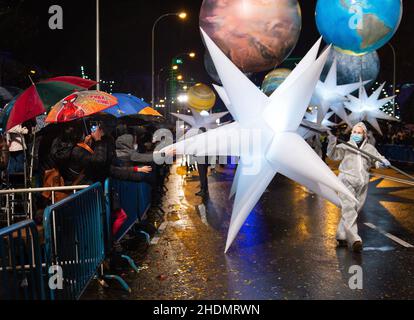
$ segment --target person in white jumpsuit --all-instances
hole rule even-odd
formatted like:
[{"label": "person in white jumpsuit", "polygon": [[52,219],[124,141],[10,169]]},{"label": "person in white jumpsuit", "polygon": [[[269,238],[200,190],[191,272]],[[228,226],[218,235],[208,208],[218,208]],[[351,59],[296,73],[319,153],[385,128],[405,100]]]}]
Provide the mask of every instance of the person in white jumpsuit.
[{"label": "person in white jumpsuit", "polygon": [[369,179],[369,172],[372,167],[381,168],[388,167],[392,164],[378,152],[375,147],[368,143],[367,127],[361,122],[354,126],[349,143],[370,154],[378,158],[382,159],[382,163],[378,162],[359,152],[343,144],[337,145],[337,138],[331,134],[329,136],[329,142],[327,156],[334,161],[341,161],[339,169],[340,173],[339,178],[345,185],[355,196],[359,203],[356,202],[343,194],[339,195],[342,206],[342,216],[337,231],[336,238],[338,242],[338,246],[345,246],[349,245],[355,252],[362,252],[362,240],[358,233],[357,219],[359,214],[365,203],[368,191]]}]

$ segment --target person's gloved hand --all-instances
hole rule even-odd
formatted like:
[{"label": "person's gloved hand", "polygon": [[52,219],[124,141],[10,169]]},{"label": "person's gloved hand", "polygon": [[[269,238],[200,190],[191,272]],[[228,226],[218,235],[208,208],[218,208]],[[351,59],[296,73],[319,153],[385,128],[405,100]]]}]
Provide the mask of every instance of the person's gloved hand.
[{"label": "person's gloved hand", "polygon": [[381,166],[385,168],[387,168],[391,167],[391,163],[386,159],[382,160]]}]

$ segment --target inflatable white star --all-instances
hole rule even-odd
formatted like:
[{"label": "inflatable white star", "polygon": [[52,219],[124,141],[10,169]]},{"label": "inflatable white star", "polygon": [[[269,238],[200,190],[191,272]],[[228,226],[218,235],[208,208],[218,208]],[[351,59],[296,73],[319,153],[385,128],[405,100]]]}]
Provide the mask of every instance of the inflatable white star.
[{"label": "inflatable white star", "polygon": [[[338,191],[354,199],[353,195],[340,181],[297,132],[310,101],[313,92],[329,53],[328,49],[316,60],[321,40],[319,40],[296,68],[275,92],[269,98],[262,92],[238,69],[214,43],[202,29],[201,31],[226,92],[229,100],[229,110],[236,121],[230,124],[189,139],[191,143],[190,150],[196,150],[198,145],[199,155],[204,154],[210,150],[215,151],[215,155],[227,155],[240,156],[240,160],[235,177],[236,195],[226,244],[225,253],[228,250],[247,218],[276,174],[280,173],[301,184],[339,206]],[[173,146],[178,153],[187,153],[185,142],[181,142]],[[233,139],[238,136],[238,142],[231,144],[219,142]],[[168,151],[170,146],[161,151]],[[247,144],[248,148],[242,146]]]},{"label": "inflatable white star", "polygon": [[400,121],[393,117],[388,115],[379,109],[395,98],[395,96],[379,99],[382,90],[383,90],[385,83],[383,83],[369,98],[364,85],[360,84],[359,97],[357,98],[351,95],[348,96],[349,101],[345,103],[346,108],[352,112],[349,118],[352,126],[362,121],[368,121],[382,136],[382,132],[377,120],[377,119],[381,119],[391,121]]},{"label": "inflatable white star", "polygon": [[[334,114],[333,110],[332,112],[328,112],[319,124],[326,128],[336,126],[336,123],[333,122],[329,120]],[[317,117],[317,110],[312,110],[314,111],[308,112],[305,115],[305,119],[315,124],[318,124]]]},{"label": "inflatable white star", "polygon": [[[338,85],[337,78],[337,61],[335,59],[324,82],[318,81],[316,88],[311,101],[312,105],[318,106],[317,122],[321,123],[330,109],[348,124],[350,124],[347,114],[344,107],[344,104],[347,100],[347,96],[358,89],[361,83],[355,83],[344,85]],[[368,83],[370,81],[365,81],[364,84]]]},{"label": "inflatable white star", "polygon": [[199,129],[203,127],[208,130],[213,129],[218,127],[217,120],[220,119],[228,114],[228,112],[214,113],[210,113],[206,111],[201,113],[191,108],[192,116],[188,115],[172,113],[170,113],[179,119],[182,120],[190,125],[192,129]]}]

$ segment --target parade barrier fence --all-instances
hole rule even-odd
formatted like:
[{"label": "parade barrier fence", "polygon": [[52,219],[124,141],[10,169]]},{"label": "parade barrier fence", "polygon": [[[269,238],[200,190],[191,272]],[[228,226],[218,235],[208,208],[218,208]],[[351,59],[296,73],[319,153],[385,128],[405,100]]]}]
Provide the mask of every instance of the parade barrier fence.
[{"label": "parade barrier fence", "polygon": [[48,270],[52,267],[56,268],[56,272],[62,276],[62,287],[50,291],[50,300],[78,300],[89,283],[97,274],[105,258],[105,239],[104,230],[107,217],[104,208],[102,187],[99,182],[47,208],[44,214],[44,225],[46,266]]},{"label": "parade barrier fence", "polygon": [[26,220],[0,230],[0,300],[45,300],[44,279],[42,273],[41,253],[37,228],[34,222],[30,220]]},{"label": "parade barrier fence", "polygon": [[131,228],[137,223],[144,220],[147,212],[151,205],[151,187],[148,183],[142,182],[137,182],[123,181],[115,179],[107,179],[105,183],[105,193],[107,196],[106,200],[109,205],[108,211],[110,208],[110,194],[117,194],[119,198],[119,205],[124,210],[128,217],[124,224],[114,237],[114,241],[120,241]]},{"label": "parade barrier fence", "polygon": [[388,159],[391,161],[395,161],[404,163],[413,164],[414,164],[414,148],[409,146],[391,145],[381,145],[380,148],[381,153]]},{"label": "parade barrier fence", "polygon": [[26,194],[28,199],[28,215],[24,218],[33,220],[34,215],[33,210],[34,207],[33,202],[34,201],[33,194],[37,193],[41,193],[45,192],[50,191],[52,196],[51,199],[53,205],[55,202],[55,192],[71,191],[74,193],[79,190],[81,190],[90,187],[87,185],[79,185],[77,186],[70,186],[56,187],[40,188],[12,189],[0,190],[0,196],[5,197],[5,207],[3,208],[6,214],[7,220],[7,225],[9,226],[14,223],[14,213],[15,215],[14,206],[14,200],[17,194]]},{"label": "parade barrier fence", "polygon": [[[103,271],[103,261],[110,252],[113,240],[111,226],[111,192],[118,191],[121,197],[121,206],[127,208],[128,219],[125,223],[124,232],[118,234],[115,240],[119,240],[133,225],[144,218],[151,204],[151,186],[146,183],[132,183],[124,181],[115,181],[112,187],[111,179],[106,179],[104,191],[100,183],[89,186],[25,189],[17,190],[1,190],[2,194],[8,195],[15,192],[30,193],[49,191],[82,190],[45,209],[43,222],[44,234],[44,252],[41,256],[40,238],[36,226],[32,220],[21,222],[0,230],[0,269],[3,281],[7,284],[0,287],[0,300],[2,292],[4,288],[7,299],[22,299],[37,300],[41,299],[60,300],[72,300],[79,299],[89,283],[94,278],[98,278],[101,284],[106,285],[105,280],[113,279],[119,282],[124,289],[130,292],[130,288],[121,277],[114,275],[106,275]],[[134,271],[140,272],[130,257],[123,255]],[[56,271],[56,288],[50,288],[50,278]],[[58,286],[61,279],[61,287]]]}]

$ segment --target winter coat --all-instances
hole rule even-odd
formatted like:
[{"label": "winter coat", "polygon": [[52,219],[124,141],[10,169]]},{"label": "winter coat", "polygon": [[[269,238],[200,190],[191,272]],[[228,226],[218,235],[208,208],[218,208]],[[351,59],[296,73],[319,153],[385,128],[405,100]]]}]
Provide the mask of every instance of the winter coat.
[{"label": "winter coat", "polygon": [[129,134],[125,134],[117,138],[116,143],[116,154],[117,158],[124,162],[145,163],[153,163],[153,153],[140,153],[134,150],[133,140],[133,136]]}]

